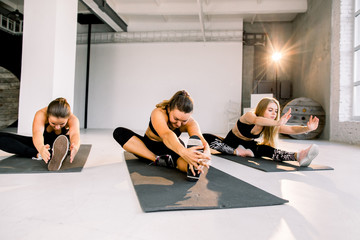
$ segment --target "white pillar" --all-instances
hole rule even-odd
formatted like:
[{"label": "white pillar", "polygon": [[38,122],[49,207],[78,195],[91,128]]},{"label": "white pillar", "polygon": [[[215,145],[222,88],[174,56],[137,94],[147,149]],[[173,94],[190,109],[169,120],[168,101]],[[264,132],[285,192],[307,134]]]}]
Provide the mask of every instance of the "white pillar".
[{"label": "white pillar", "polygon": [[32,124],[33,118],[36,111],[48,105],[50,101],[58,97],[65,97],[72,108],[74,99],[75,64],[77,24],[77,10],[78,0],[26,0],[24,3],[24,21],[23,42],[22,65],[20,88],[19,107],[18,133],[25,134],[31,134]]}]

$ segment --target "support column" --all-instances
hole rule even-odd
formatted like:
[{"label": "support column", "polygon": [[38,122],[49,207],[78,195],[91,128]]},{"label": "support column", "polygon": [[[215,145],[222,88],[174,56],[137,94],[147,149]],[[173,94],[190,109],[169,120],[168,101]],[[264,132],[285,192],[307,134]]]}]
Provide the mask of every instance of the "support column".
[{"label": "support column", "polygon": [[22,70],[20,86],[19,109],[18,133],[25,134],[31,134],[33,117],[36,111],[48,105],[50,101],[58,97],[65,97],[68,101],[71,107],[73,106],[74,96],[75,66],[77,19],[77,10],[78,0],[26,0],[24,3],[24,24],[23,39]]}]

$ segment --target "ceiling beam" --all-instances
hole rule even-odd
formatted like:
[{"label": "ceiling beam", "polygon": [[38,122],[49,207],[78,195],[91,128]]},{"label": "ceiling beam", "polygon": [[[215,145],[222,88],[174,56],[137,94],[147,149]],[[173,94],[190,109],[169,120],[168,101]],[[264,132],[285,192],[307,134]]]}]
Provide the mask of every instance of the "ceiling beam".
[{"label": "ceiling beam", "polygon": [[117,32],[121,32],[122,31],[127,32],[127,25],[119,16],[108,4],[105,0],[81,0],[90,10],[108,25],[115,31]]},{"label": "ceiling beam", "polygon": [[[292,13],[303,13],[307,11],[307,0],[256,0],[258,1],[250,0],[241,0],[237,1],[230,1],[225,4],[221,1],[219,2],[213,1],[209,2],[203,6],[203,10],[204,14],[220,15],[229,14],[269,14]],[[173,15],[198,15],[198,2],[162,2],[160,4],[153,2],[144,2],[138,3],[134,1],[121,5],[117,5],[117,9],[113,9],[120,15]]]}]

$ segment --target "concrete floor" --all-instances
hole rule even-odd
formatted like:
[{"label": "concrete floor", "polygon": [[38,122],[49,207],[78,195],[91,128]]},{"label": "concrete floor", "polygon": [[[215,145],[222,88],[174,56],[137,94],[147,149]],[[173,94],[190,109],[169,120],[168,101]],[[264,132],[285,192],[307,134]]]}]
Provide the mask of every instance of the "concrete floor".
[{"label": "concrete floor", "polygon": [[[202,210],[144,213],[140,206],[123,158],[123,150],[112,138],[112,130],[82,130],[81,136],[83,144],[92,144],[92,149],[84,169],[81,173],[0,174],[0,240],[83,239],[160,239],[249,239],[253,240],[276,239],[305,239],[359,239],[360,233],[360,162],[360,146],[349,145],[317,140],[302,141],[282,138],[279,148],[295,151],[315,142],[320,146],[320,153],[313,163],[334,167],[334,171],[293,172],[285,173],[267,173],[234,163],[214,156],[212,160],[213,166],[275,195],[287,199],[289,203],[277,206],[215,210]],[[10,155],[0,151],[0,160]]]}]

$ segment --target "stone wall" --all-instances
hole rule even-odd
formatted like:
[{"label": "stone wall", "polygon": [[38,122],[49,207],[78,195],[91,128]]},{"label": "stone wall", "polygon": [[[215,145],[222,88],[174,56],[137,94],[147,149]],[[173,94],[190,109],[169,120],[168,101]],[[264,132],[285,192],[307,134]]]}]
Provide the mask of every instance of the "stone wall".
[{"label": "stone wall", "polygon": [[330,97],[331,75],[331,34],[332,30],[331,25],[332,20],[331,1],[325,0],[308,0],[308,12],[298,15],[293,24],[293,33],[292,45],[294,46],[293,67],[292,75],[294,92],[294,98],[301,97],[307,97],[319,103],[323,108],[326,114],[324,131],[321,135],[321,139],[329,139],[330,123]]},{"label": "stone wall", "polygon": [[6,69],[0,66],[0,129],[8,127],[18,119],[19,94],[19,89],[20,83],[16,76]]}]

